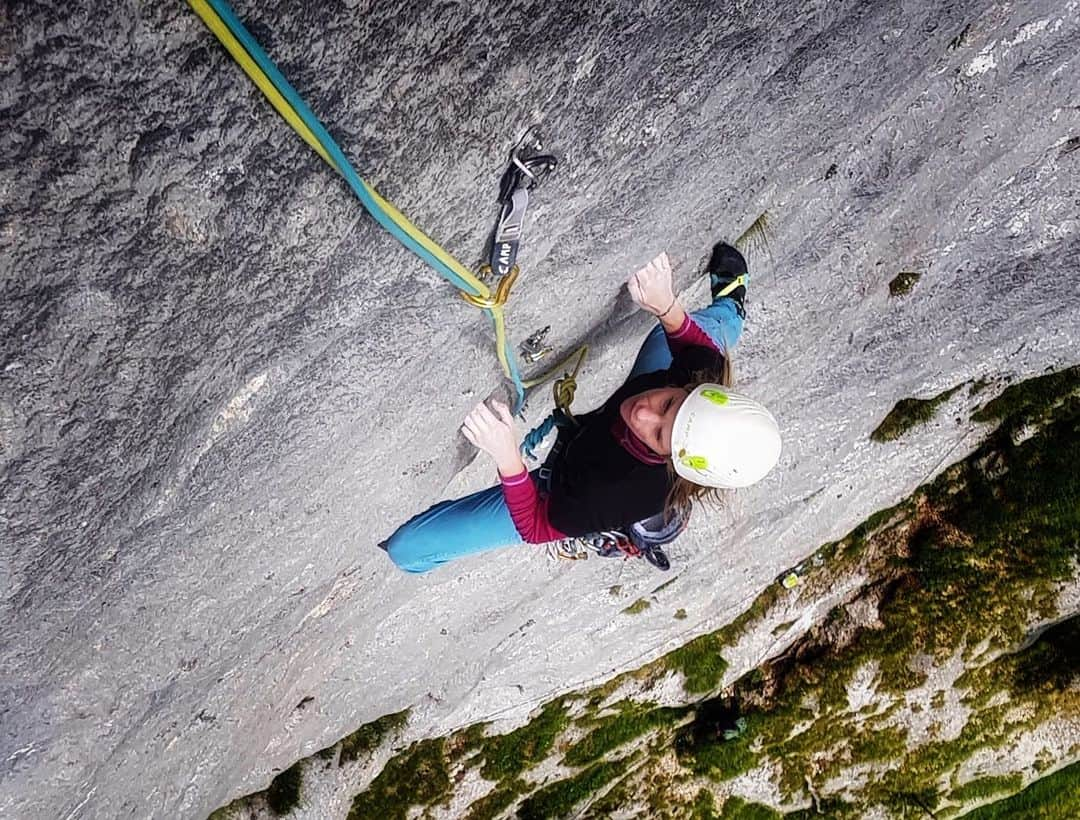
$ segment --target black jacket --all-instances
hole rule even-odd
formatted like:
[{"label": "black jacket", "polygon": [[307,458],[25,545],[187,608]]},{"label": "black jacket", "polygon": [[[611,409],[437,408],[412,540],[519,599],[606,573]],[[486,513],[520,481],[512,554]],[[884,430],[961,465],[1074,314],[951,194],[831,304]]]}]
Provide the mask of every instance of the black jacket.
[{"label": "black jacket", "polygon": [[694,345],[677,351],[669,369],[645,374],[629,380],[597,409],[577,417],[578,425],[560,429],[557,442],[543,465],[545,475],[550,471],[548,518],[552,525],[569,536],[580,536],[613,529],[623,529],[635,522],[659,513],[671,488],[668,463],[646,464],[634,457],[612,435],[611,430],[619,415],[620,405],[626,398],[651,389],[689,384],[696,371],[718,369],[723,361],[722,353]]}]

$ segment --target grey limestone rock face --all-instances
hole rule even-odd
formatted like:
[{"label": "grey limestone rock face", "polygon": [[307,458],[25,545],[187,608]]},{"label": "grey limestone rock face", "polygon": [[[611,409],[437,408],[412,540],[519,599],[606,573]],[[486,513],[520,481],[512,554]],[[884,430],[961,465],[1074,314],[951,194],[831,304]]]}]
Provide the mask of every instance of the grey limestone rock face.
[{"label": "grey limestone rock face", "polygon": [[[507,311],[515,342],[547,323],[561,348],[589,338],[595,347],[579,399],[587,408],[619,384],[648,325],[621,289],[627,273],[665,248],[677,262],[678,285],[693,294],[698,261],[718,238],[733,239],[767,212],[769,247],[753,254],[748,327],[735,361],[743,386],[771,406],[785,429],[785,454],[774,476],[742,496],[732,520],[701,520],[672,554],[692,618],[612,631],[607,586],[645,589],[656,580],[647,567],[547,564],[531,547],[494,553],[417,578],[400,574],[375,545],[399,523],[452,491],[481,488],[494,478],[456,434],[467,409],[501,383],[488,327],[479,314],[364,214],[348,189],[288,128],[185,4],[6,3],[0,10],[0,661],[0,814],[12,817],[199,817],[374,717],[408,707],[434,733],[517,710],[654,656],[729,616],[781,571],[974,446],[978,435],[960,406],[896,445],[872,445],[867,436],[900,397],[933,395],[969,379],[1014,379],[1076,362],[1080,311],[1078,216],[1080,11],[1076,2],[596,3],[346,3],[238,3],[236,10],[370,182],[446,248],[470,264],[479,259],[505,154],[526,124],[540,121],[563,164],[536,196],[526,229],[523,275]],[[923,273],[910,295],[890,299],[887,283],[906,269]],[[544,390],[531,401],[531,419],[544,413]]]}]

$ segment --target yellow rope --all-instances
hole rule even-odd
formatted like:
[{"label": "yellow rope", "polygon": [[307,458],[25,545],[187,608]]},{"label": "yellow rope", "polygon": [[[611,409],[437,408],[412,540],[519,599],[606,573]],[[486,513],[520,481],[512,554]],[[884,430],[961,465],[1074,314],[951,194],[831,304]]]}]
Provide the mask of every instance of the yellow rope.
[{"label": "yellow rope", "polygon": [[415,240],[475,289],[481,298],[490,296],[490,290],[487,285],[418,228],[400,211],[391,203],[382,197],[365,179],[362,183],[368,192],[384,211]]},{"label": "yellow rope", "polygon": [[570,407],[575,395],[577,384],[576,379],[588,352],[588,345],[584,344],[541,375],[532,379],[523,381],[523,385],[528,389],[534,387],[547,381],[555,375],[559,370],[563,370],[576,355],[577,360],[572,371],[557,379],[553,386],[553,399],[556,407],[572,419]]},{"label": "yellow rope", "polygon": [[523,385],[528,389],[544,383],[553,377],[558,370],[564,369],[573,358],[577,355],[578,359],[569,378],[576,378],[578,372],[583,363],[588,350],[588,344],[583,344],[573,352],[565,357],[552,367],[541,375],[529,380],[523,380]]},{"label": "yellow rope", "polygon": [[332,168],[340,173],[340,169],[333,161],[321,143],[248,53],[213,9],[203,0],[188,0],[190,5],[226,48],[237,63],[264,94],[278,112],[290,125]]}]

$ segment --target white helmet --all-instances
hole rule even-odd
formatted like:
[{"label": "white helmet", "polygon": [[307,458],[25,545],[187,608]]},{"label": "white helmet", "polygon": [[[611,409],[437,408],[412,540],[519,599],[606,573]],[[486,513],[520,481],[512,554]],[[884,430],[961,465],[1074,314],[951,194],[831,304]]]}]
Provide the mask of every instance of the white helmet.
[{"label": "white helmet", "polygon": [[754,400],[718,384],[704,383],[694,388],[680,407],[674,422],[671,441],[674,469],[679,476],[700,485],[722,488],[738,488],[750,486],[764,477],[777,463],[781,450],[781,439],[776,421],[766,408]]}]

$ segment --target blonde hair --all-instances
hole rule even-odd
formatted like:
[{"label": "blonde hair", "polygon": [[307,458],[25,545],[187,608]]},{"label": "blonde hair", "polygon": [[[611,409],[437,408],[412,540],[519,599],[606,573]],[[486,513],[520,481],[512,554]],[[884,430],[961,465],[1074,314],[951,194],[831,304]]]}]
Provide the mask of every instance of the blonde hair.
[{"label": "blonde hair", "polygon": [[[720,508],[725,500],[726,490],[696,484],[680,476],[675,472],[673,462],[669,459],[666,465],[671,486],[664,504],[664,519],[669,522],[676,510],[689,510],[698,501]],[[698,385],[707,382],[718,383],[727,387],[734,387],[734,374],[730,354],[726,352],[719,368],[694,372],[690,382],[685,387],[689,392]]]}]

